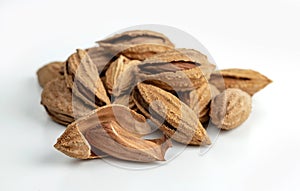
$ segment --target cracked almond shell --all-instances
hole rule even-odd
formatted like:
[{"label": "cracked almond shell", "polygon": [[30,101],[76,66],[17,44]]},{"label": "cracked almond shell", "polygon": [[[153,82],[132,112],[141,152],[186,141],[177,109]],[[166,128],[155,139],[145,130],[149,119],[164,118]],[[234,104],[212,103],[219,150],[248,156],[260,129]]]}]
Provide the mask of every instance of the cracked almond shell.
[{"label": "cracked almond shell", "polygon": [[[140,64],[137,65],[130,68],[130,70],[122,75],[122,79],[113,90],[113,94],[117,96],[121,95],[129,91],[139,82],[143,82],[154,85],[168,91],[190,91],[200,87],[203,83],[207,83],[207,79],[215,68],[214,64],[210,64],[207,60],[206,56],[197,51],[190,49],[179,49],[177,50],[172,50],[155,55],[147,59]],[[194,55],[191,57],[187,56],[189,55]],[[203,63],[197,63],[201,61]]]},{"label": "cracked almond shell", "polygon": [[206,145],[211,143],[206,131],[198,119],[197,115],[185,104],[172,94],[152,85],[142,83],[138,83],[137,87],[133,90],[133,99],[135,103],[139,109],[146,117],[151,119],[161,130],[162,132],[176,141],[184,144],[197,145]]},{"label": "cracked almond shell", "polygon": [[185,103],[195,112],[199,119],[201,123],[206,123],[210,119],[209,115],[210,105],[211,100],[220,92],[212,85],[211,85],[207,82],[208,83],[203,83],[203,85],[196,89],[191,91],[179,93],[179,99],[183,101]]},{"label": "cracked almond shell", "polygon": [[86,49],[86,51],[89,56],[93,62],[96,66],[97,69],[100,76],[103,76],[110,65],[113,60],[114,62],[114,55],[112,55],[103,47],[94,47]]},{"label": "cracked almond shell", "polygon": [[167,149],[172,145],[170,140],[165,137],[160,138],[162,139],[150,140],[146,140],[129,132],[117,123],[113,121],[101,124],[101,127],[97,127],[88,129],[85,136],[89,144],[90,144],[94,147],[93,152],[97,154],[100,150],[100,154],[104,152],[111,156],[124,160],[140,162],[144,162],[163,161],[165,160],[164,156]]},{"label": "cracked almond shell", "polygon": [[149,83],[169,91],[175,90],[176,91],[186,91],[193,90],[200,87],[203,83],[207,83],[207,80],[212,72],[215,68],[214,65],[209,63],[206,56],[199,52],[191,49],[176,49],[161,53],[153,56],[143,62],[137,66],[137,75],[140,81],[146,81]]},{"label": "cracked almond shell", "polygon": [[68,87],[72,89],[72,93],[75,95],[85,103],[95,108],[99,106],[104,106],[102,105],[111,104],[103,84],[99,76],[97,68],[89,56],[86,51],[78,49],[76,53],[72,54],[68,59],[66,63],[65,70],[65,76],[66,82]]},{"label": "cracked almond shell", "polygon": [[96,156],[91,150],[91,146],[86,139],[85,135],[88,130],[92,128],[100,127],[102,123],[105,123],[113,121],[117,122],[121,126],[128,131],[137,136],[141,136],[150,133],[151,129],[146,122],[146,119],[142,115],[138,114],[134,111],[124,106],[120,105],[113,104],[111,105],[103,106],[96,109],[91,112],[87,115],[77,120],[70,124],[62,135],[58,138],[57,142],[54,146],[55,148],[68,156],[75,158],[84,159],[101,158],[102,156],[98,152]]},{"label": "cracked almond shell", "polygon": [[136,60],[131,60],[126,57],[122,55],[120,55],[115,61],[111,63],[105,74],[105,84],[107,91],[111,94],[114,87],[118,82],[124,80],[119,76],[122,76],[122,73],[127,71],[126,70],[130,67],[136,65],[140,63],[140,61]]}]

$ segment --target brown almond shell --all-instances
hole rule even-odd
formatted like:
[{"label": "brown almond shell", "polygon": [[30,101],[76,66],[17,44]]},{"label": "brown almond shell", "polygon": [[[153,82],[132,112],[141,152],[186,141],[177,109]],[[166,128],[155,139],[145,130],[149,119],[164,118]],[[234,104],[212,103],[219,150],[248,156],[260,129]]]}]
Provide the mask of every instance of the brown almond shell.
[{"label": "brown almond shell", "polygon": [[54,79],[63,75],[64,62],[52,62],[48,64],[47,64],[38,70],[37,73],[38,81],[40,85],[42,88],[49,82]]},{"label": "brown almond shell", "polygon": [[179,142],[184,144],[197,145],[203,145],[210,144],[210,140],[205,130],[202,125],[198,119],[197,115],[185,104],[172,94],[152,85],[141,83],[140,82],[134,90],[133,95],[133,99],[135,103],[139,109],[146,117],[151,119],[166,135]]},{"label": "brown almond shell", "polygon": [[124,106],[115,104],[100,107],[91,112],[87,115],[83,117],[78,119],[68,126],[64,133],[58,138],[57,142],[54,147],[68,156],[75,158],[84,159],[89,159],[103,157],[97,153],[97,157],[91,150],[91,146],[86,139],[85,135],[88,130],[92,128],[100,127],[102,123],[105,123],[113,121],[117,123],[129,132],[137,136],[141,136],[150,133],[151,129],[146,122],[146,119],[142,115],[138,114],[134,111]]}]

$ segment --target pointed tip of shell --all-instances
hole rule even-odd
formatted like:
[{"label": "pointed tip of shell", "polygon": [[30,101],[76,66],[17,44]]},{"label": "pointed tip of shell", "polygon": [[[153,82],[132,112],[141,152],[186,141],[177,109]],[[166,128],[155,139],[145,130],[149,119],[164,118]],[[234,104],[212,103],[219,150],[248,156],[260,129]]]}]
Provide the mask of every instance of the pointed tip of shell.
[{"label": "pointed tip of shell", "polygon": [[262,78],[264,78],[265,84],[262,89],[273,82],[271,79],[266,76],[261,74]]},{"label": "pointed tip of shell", "polygon": [[203,127],[203,131],[204,129],[205,131],[199,135],[195,134],[194,136],[188,145],[203,146],[207,145],[211,145],[211,141],[208,135],[207,134],[205,129]]},{"label": "pointed tip of shell", "polygon": [[204,145],[211,145],[212,143],[209,137],[207,135],[206,138],[203,140],[201,144]]},{"label": "pointed tip of shell", "polygon": [[63,134],[58,138],[56,143],[54,146],[56,149],[70,157],[82,159],[87,159],[91,158],[91,150],[90,146],[84,137],[75,125],[71,124],[67,128]]}]

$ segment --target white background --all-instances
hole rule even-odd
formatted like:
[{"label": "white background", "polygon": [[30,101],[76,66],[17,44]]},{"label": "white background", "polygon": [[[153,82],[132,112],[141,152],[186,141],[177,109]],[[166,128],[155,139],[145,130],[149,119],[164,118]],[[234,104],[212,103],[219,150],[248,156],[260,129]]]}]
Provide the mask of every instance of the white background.
[{"label": "white background", "polygon": [[[300,160],[299,93],[300,29],[299,25],[300,11],[300,2],[295,0],[265,1],[258,0],[246,1],[235,0],[217,1],[164,1],[160,0],[138,1],[84,1],[80,2],[52,0],[46,1],[34,1],[0,0],[0,50],[1,54],[0,75],[0,143],[1,147],[0,176],[0,191],[14,190],[43,191],[64,190],[167,190],[229,190],[265,190],[300,190],[299,180]],[[269,77],[274,82],[253,97],[253,111],[249,119],[238,129],[221,134],[212,149],[201,157],[198,148],[190,148],[174,160],[160,167],[146,170],[127,170],[113,166],[102,160],[80,161],[69,158],[56,151],[52,146],[65,128],[52,122],[40,104],[41,89],[38,85],[35,74],[36,70],[44,64],[54,60],[63,60],[77,48],[93,46],[95,41],[105,37],[114,32],[137,24],[161,24],[173,26],[189,33],[199,40],[209,51],[220,68],[238,67],[255,69]]]}]

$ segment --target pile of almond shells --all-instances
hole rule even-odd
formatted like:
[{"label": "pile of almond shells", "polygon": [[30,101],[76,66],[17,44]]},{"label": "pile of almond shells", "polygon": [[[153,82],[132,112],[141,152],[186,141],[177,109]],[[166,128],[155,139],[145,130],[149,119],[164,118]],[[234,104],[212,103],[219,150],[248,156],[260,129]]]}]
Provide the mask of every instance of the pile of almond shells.
[{"label": "pile of almond shells", "polygon": [[[41,103],[52,120],[67,127],[54,146],[58,150],[71,157],[82,159],[100,158],[110,156],[120,159],[141,162],[163,161],[167,150],[171,147],[173,141],[188,145],[210,145],[211,141],[206,130],[210,121],[214,125],[210,128],[219,128],[225,130],[231,130],[242,124],[248,117],[251,111],[251,96],[269,84],[271,80],[258,72],[247,69],[233,69],[217,70],[214,64],[210,63],[207,56],[194,49],[175,48],[174,44],[163,34],[147,30],[135,30],[121,33],[97,42],[98,46],[85,49],[78,49],[63,62],[52,62],[40,68],[37,72],[39,83],[43,89],[41,97]],[[155,131],[161,131],[161,137],[150,139],[143,138]]]}]

